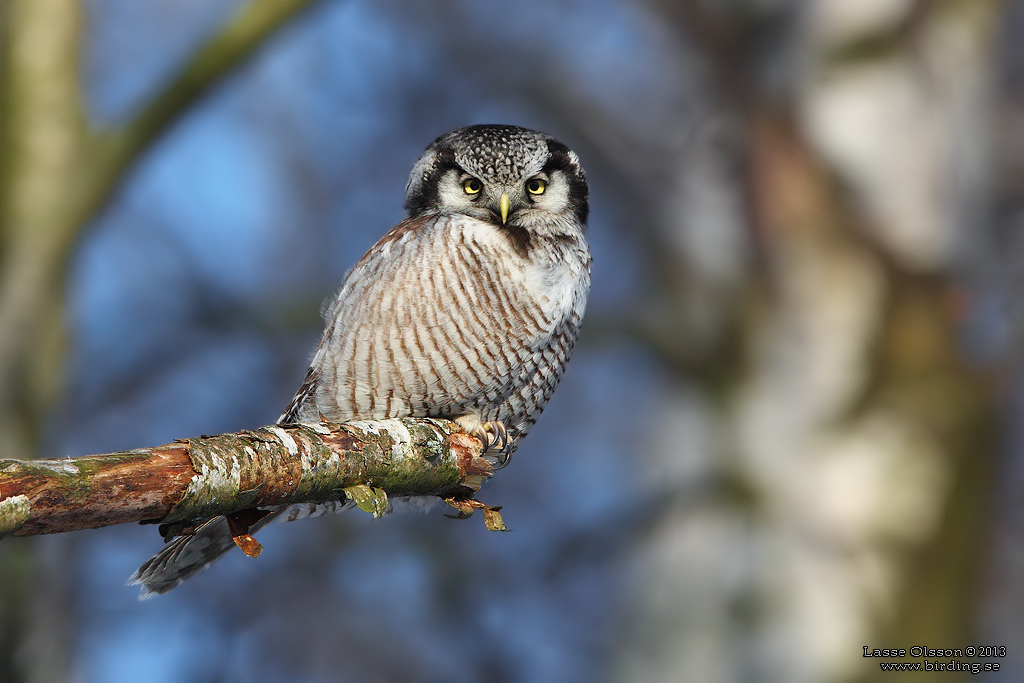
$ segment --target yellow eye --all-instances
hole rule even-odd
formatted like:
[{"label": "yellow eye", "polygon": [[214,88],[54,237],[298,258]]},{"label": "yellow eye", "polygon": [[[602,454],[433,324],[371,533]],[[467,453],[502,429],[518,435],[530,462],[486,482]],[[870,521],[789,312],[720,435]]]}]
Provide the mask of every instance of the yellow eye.
[{"label": "yellow eye", "polygon": [[483,184],[478,180],[474,178],[470,178],[463,182],[464,191],[471,196],[480,193]]},{"label": "yellow eye", "polygon": [[534,178],[526,182],[526,188],[529,193],[533,195],[540,195],[544,193],[546,188],[546,182],[543,180]]}]

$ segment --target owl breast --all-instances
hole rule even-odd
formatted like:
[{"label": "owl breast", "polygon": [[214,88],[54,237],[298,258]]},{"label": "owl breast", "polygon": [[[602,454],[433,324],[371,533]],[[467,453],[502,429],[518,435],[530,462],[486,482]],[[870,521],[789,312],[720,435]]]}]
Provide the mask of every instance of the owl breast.
[{"label": "owl breast", "polygon": [[513,447],[528,432],[558,383],[577,336],[589,286],[590,254],[582,238],[533,239],[525,249],[498,226],[458,214],[406,220],[389,233],[352,269],[327,315],[328,325],[310,372],[315,372],[315,391],[297,413],[301,420],[317,419],[319,413],[334,421],[402,416],[447,417],[475,414],[485,421],[500,420],[506,425]]}]

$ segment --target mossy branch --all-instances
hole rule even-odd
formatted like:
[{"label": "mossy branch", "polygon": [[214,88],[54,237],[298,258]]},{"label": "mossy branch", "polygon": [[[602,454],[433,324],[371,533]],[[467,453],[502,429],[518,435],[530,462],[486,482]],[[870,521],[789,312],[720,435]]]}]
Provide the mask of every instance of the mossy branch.
[{"label": "mossy branch", "polygon": [[180,440],[160,446],[72,459],[46,460],[0,460],[0,535],[26,536],[99,527],[128,522],[181,522],[231,514],[254,507],[339,500],[352,496],[352,487],[367,487],[390,496],[431,495],[467,501],[491,473],[491,467],[481,456],[481,443],[447,420],[408,418],[333,424],[270,426],[250,431]]}]

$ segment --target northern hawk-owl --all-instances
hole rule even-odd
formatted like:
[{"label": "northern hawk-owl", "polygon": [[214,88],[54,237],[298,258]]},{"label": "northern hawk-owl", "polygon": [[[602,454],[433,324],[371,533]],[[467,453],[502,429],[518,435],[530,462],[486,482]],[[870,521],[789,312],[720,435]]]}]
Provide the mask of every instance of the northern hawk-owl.
[{"label": "northern hawk-owl", "polygon": [[[434,140],[414,165],[406,189],[406,218],[378,241],[348,273],[338,294],[325,307],[326,328],[299,392],[279,419],[279,424],[401,417],[442,417],[456,419],[468,433],[477,435],[502,467],[535,422],[557,385],[579,332],[589,286],[591,257],[585,237],[589,188],[577,155],[547,134],[509,125],[478,125],[455,130]],[[203,523],[193,534],[176,538],[137,571],[131,582],[143,584],[143,593],[164,593],[212,562],[234,545],[223,517]]]}]

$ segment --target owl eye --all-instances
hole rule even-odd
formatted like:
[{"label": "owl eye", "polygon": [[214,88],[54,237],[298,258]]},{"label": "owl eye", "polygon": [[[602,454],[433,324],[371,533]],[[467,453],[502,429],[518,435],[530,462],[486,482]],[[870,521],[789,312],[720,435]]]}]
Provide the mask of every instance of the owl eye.
[{"label": "owl eye", "polygon": [[526,182],[526,188],[528,192],[533,195],[540,195],[544,193],[546,188],[546,181],[539,179],[532,179]]},{"label": "owl eye", "polygon": [[482,183],[477,179],[471,178],[464,181],[463,184],[464,191],[469,195],[474,195],[479,194],[482,188]]}]

